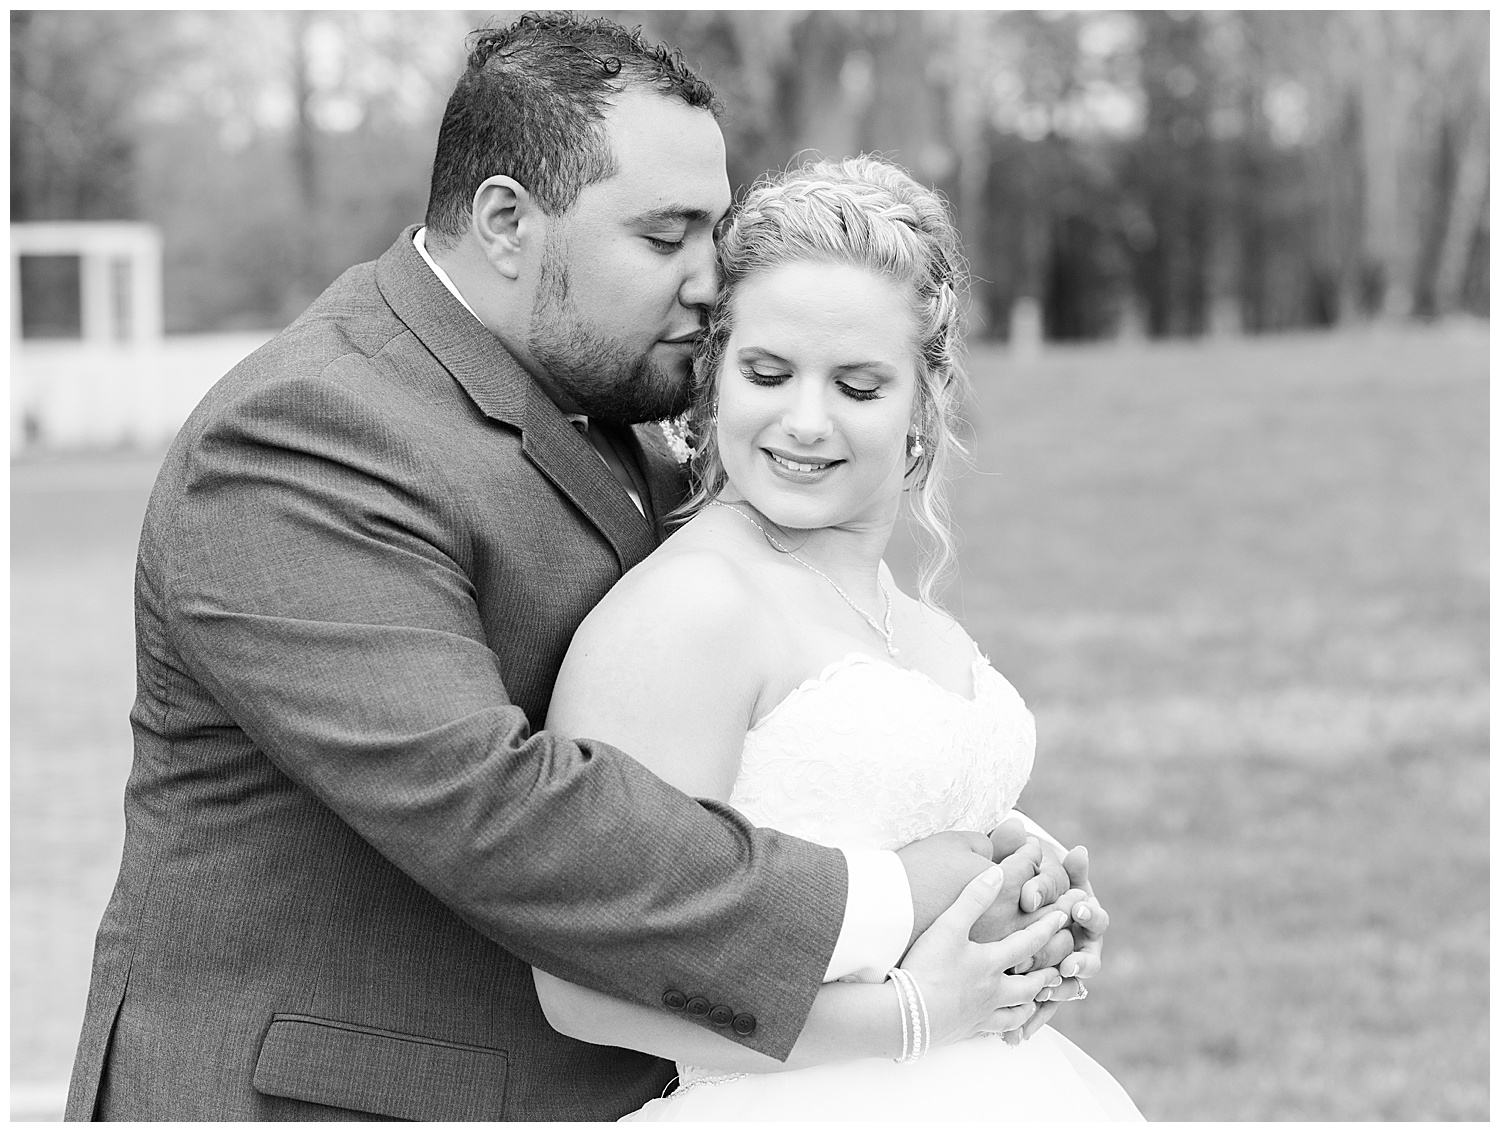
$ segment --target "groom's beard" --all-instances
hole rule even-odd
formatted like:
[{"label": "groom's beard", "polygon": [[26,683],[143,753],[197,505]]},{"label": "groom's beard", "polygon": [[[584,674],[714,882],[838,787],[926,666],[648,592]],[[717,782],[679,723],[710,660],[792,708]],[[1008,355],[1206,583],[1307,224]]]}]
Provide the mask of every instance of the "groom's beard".
[{"label": "groom's beard", "polygon": [[533,359],[556,387],[569,396],[586,415],[620,425],[663,420],[681,415],[691,405],[693,388],[691,364],[684,360],[669,370],[646,355],[632,357],[627,349],[606,339],[584,322],[571,299],[568,273],[560,255],[547,254],[542,265],[532,313],[532,333],[527,345]]}]

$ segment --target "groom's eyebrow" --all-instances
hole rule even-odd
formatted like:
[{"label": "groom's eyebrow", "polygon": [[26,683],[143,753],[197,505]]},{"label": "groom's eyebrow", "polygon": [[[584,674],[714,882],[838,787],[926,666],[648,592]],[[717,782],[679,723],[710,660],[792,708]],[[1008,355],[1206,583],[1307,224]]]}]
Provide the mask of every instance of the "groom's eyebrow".
[{"label": "groom's eyebrow", "polygon": [[715,215],[704,209],[695,207],[669,205],[650,210],[634,217],[628,222],[633,225],[646,226],[679,222],[694,223],[709,223],[716,220]]}]

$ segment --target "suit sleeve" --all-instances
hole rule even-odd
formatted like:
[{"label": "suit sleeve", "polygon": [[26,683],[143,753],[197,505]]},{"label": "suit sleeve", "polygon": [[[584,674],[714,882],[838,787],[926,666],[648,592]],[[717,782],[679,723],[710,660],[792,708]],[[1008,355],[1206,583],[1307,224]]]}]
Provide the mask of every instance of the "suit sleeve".
[{"label": "suit sleeve", "polygon": [[842,854],[748,824],[729,807],[685,797],[609,745],[531,733],[523,712],[510,702],[480,624],[465,533],[442,519],[443,474],[401,428],[335,379],[268,383],[201,424],[189,447],[181,497],[165,525],[143,536],[155,545],[177,647],[187,665],[268,759],[469,924],[528,963],[617,997],[660,1007],[668,990],[705,998],[755,1022],[744,1044],[783,1060],[796,1040],[839,934],[847,888]]}]

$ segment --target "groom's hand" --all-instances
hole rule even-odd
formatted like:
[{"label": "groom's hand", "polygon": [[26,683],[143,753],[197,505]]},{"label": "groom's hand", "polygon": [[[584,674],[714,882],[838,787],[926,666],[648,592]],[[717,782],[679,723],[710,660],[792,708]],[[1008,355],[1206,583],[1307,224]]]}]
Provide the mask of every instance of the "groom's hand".
[{"label": "groom's hand", "polygon": [[972,880],[992,865],[990,840],[978,832],[941,832],[910,844],[896,852],[906,871],[913,902],[914,922],[910,944],[927,931],[934,921],[951,906]]},{"label": "groom's hand", "polygon": [[[914,916],[912,942],[926,931],[933,921],[955,901],[968,883],[994,861],[1003,865],[1004,882],[991,907],[979,919],[970,935],[977,942],[996,942],[1037,920],[1069,888],[1069,876],[1055,852],[1026,833],[1018,820],[1013,819],[996,828],[989,837],[973,832],[942,832],[898,849],[912,893]],[[1058,933],[1032,962],[1032,969],[1055,965],[1074,950],[1073,938],[1066,930]]]},{"label": "groom's hand", "polygon": [[[1003,885],[993,904],[976,923],[970,937],[977,942],[994,942],[1028,926],[1051,910],[1056,899],[1066,891],[1067,875],[1060,865],[1048,859],[1047,849],[1036,838],[1023,835],[1021,846],[998,860],[1003,869]],[[1065,928],[1060,931],[1025,965],[1027,970],[1054,966],[1074,950],[1074,939]],[[1005,834],[1007,823],[991,834],[991,843],[997,853],[1004,853],[1013,843]]]},{"label": "groom's hand", "polygon": [[[1063,858],[1051,843],[1030,837],[1026,844],[1035,846],[1040,859],[1037,868],[1037,874],[1022,886],[1020,894],[1020,908],[1023,913],[1030,912],[1033,919],[1054,907],[1062,907],[1065,900],[1070,908],[1074,901],[1065,899],[1070,895],[1083,895],[1073,891],[1086,886],[1086,856],[1081,874],[1076,877],[1066,862],[1073,857]],[[1015,973],[1020,974],[1030,970],[1059,964],[1078,948],[1078,938],[1071,921],[1069,927],[1059,931],[1037,955],[1020,966]],[[991,840],[997,852],[1007,847],[1018,835],[1015,831],[1007,832],[1007,827],[1014,825],[1022,838],[1026,834],[1017,819],[1011,819],[991,833]]]},{"label": "groom's hand", "polygon": [[1087,887],[1082,884],[1074,884],[1062,858],[1050,843],[1042,842],[1028,833],[1020,818],[1010,818],[990,832],[992,861],[1003,864],[1008,857],[1019,852],[1028,844],[1035,843],[1040,847],[1041,857],[1034,876],[1021,890],[1020,903],[1022,911],[1035,912],[1059,899],[1070,887]]}]

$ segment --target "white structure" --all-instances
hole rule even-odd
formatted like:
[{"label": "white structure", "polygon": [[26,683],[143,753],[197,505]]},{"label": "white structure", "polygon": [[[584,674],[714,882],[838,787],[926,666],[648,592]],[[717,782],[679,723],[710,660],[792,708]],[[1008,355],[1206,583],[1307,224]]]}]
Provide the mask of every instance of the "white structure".
[{"label": "white structure", "polygon": [[1032,296],[1023,295],[1015,298],[1010,308],[1009,352],[1013,359],[1029,361],[1036,359],[1041,353],[1043,346],[1043,314],[1040,302]]},{"label": "white structure", "polygon": [[30,446],[57,448],[133,445],[154,446],[167,442],[203,394],[229,368],[271,336],[271,332],[165,338],[162,330],[162,237],[154,225],[123,222],[42,222],[11,224],[11,451]]}]

